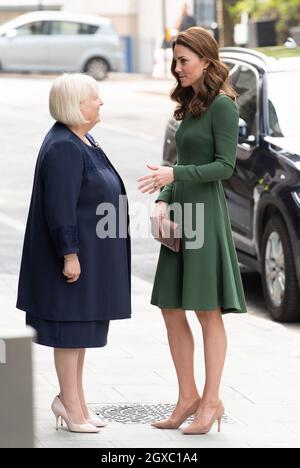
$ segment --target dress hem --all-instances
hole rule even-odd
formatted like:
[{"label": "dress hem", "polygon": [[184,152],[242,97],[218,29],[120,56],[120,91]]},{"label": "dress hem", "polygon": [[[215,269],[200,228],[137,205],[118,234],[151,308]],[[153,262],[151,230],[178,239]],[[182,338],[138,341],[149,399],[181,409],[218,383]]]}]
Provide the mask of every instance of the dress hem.
[{"label": "dress hem", "polygon": [[61,315],[60,318],[49,318],[32,312],[31,307],[25,306],[23,306],[19,304],[16,305],[17,310],[33,316],[39,319],[48,321],[53,322],[84,322],[89,323],[87,322],[107,321],[128,320],[132,318],[132,314],[121,317],[117,316],[118,317],[108,316],[104,316],[100,318],[99,317],[93,318],[89,318],[88,320],[80,318],[80,319],[69,318],[69,320],[61,320]]},{"label": "dress hem", "polygon": [[187,311],[214,311],[218,308],[222,309],[221,310],[222,315],[224,315],[230,313],[247,313],[247,310],[242,309],[238,309],[235,307],[230,307],[218,306],[214,307],[192,306],[194,307],[188,306],[184,306],[183,304],[177,305],[171,305],[173,306],[167,305],[158,304],[156,303],[151,301],[151,305],[155,306],[162,309],[162,308],[171,309],[181,309]]},{"label": "dress hem", "polygon": [[108,343],[107,342],[104,344],[91,346],[91,345],[86,346],[88,345],[77,346],[79,345],[74,346],[68,345],[69,346],[65,346],[50,344],[45,343],[47,342],[37,341],[33,341],[33,343],[39,345],[44,346],[55,349],[91,349],[102,348],[106,347]]}]

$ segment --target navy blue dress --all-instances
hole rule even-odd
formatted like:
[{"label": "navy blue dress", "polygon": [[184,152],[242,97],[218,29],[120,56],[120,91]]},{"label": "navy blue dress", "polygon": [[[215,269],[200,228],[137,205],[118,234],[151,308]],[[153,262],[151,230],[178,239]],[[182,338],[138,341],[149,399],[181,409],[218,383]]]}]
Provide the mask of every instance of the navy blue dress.
[{"label": "navy blue dress", "polygon": [[[86,135],[92,146],[86,144],[63,124],[56,122],[47,135],[40,150],[36,166],[33,189],[25,236],[19,281],[17,308],[26,312],[26,323],[37,329],[37,342],[43,345],[60,348],[82,348],[101,347],[106,345],[110,320],[127,319],[131,317],[131,258],[130,239],[128,231],[129,219],[126,191],[122,180],[102,150],[90,135]],[[67,278],[63,275],[64,255],[77,252],[81,267],[81,276],[76,283],[67,283]],[[108,211],[103,210],[104,202],[115,209],[116,229],[107,229],[107,236],[99,236],[98,227],[106,225]]]}]

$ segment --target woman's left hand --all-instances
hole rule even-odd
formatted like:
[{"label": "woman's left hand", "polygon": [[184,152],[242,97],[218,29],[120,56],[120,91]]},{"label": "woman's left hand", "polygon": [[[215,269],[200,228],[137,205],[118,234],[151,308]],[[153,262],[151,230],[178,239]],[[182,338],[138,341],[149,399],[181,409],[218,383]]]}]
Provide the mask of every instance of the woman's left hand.
[{"label": "woman's left hand", "polygon": [[164,186],[170,184],[174,181],[174,173],[173,168],[161,166],[152,166],[146,165],[152,172],[150,175],[144,176],[138,179],[139,184],[138,189],[143,193],[147,193],[152,194],[160,190]]}]

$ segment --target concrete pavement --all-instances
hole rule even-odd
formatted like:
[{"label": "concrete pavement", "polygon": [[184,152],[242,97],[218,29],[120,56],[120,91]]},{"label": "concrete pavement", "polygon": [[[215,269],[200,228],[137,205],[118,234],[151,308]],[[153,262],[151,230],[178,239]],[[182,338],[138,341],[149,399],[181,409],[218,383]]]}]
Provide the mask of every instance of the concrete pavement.
[{"label": "concrete pavement", "polygon": [[[51,349],[34,344],[34,398],[36,447],[86,447],[107,448],[120,447],[202,448],[300,447],[300,425],[299,421],[300,407],[299,391],[300,383],[300,354],[299,325],[290,326],[278,324],[250,313],[243,315],[228,315],[224,318],[229,340],[229,349],[222,387],[222,395],[226,408],[226,416],[223,421],[222,432],[218,435],[216,425],[207,436],[183,436],[180,430],[162,431],[150,427],[149,422],[143,423],[147,418],[147,412],[164,411],[165,407],[159,405],[176,403],[177,394],[176,379],[169,354],[165,330],[158,310],[149,304],[151,284],[134,277],[133,284],[133,320],[112,323],[109,338],[109,344],[105,349],[87,350],[85,381],[87,397],[90,407],[99,411],[110,421],[108,426],[96,435],[70,433],[66,429],[56,432],[54,415],[49,411],[52,400],[58,390],[53,364]],[[14,308],[17,280],[16,275],[0,275],[0,330],[13,327],[20,329],[24,328],[24,315]],[[194,315],[190,312],[189,317],[195,335],[197,380],[201,389],[204,381],[203,351],[200,329]]]}]

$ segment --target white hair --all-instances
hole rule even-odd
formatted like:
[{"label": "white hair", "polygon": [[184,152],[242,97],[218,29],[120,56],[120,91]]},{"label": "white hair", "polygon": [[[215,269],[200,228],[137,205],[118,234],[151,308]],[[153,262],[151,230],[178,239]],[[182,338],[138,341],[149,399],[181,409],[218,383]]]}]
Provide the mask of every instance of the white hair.
[{"label": "white hair", "polygon": [[85,74],[75,73],[73,74],[64,74],[55,80],[51,88],[49,98],[49,108],[51,116],[57,121],[69,126],[73,126],[82,125],[88,123],[81,112],[79,105],[94,94],[98,94],[98,82],[90,76]]}]

